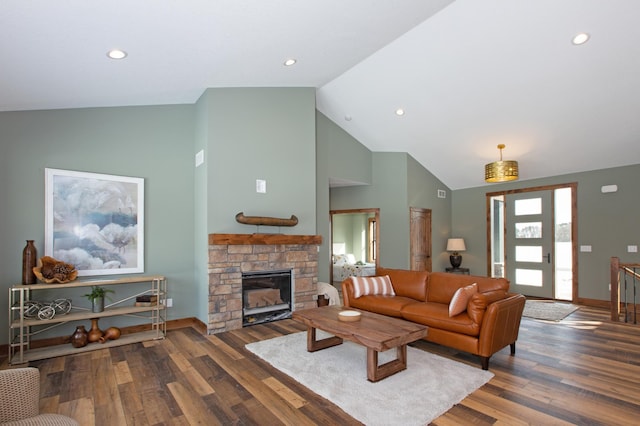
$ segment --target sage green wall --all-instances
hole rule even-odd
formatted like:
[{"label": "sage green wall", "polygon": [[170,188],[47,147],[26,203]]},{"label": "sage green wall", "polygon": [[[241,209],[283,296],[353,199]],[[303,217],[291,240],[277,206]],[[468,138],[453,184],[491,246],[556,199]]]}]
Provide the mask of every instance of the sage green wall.
[{"label": "sage green wall", "polygon": [[318,280],[324,282],[331,282],[330,272],[331,268],[331,228],[329,212],[330,208],[330,197],[329,182],[330,178],[366,183],[371,183],[372,165],[372,153],[355,139],[320,112],[316,112],[316,172],[317,180],[316,187],[317,195],[316,199],[317,205],[317,234],[322,236],[323,242],[320,247],[319,260]]},{"label": "sage green wall", "polygon": [[372,185],[332,188],[330,192],[331,196],[331,210],[374,208],[380,208],[380,220],[379,225],[380,237],[379,241],[380,253],[380,265],[385,267],[408,268],[409,244],[409,219],[407,189],[407,153],[372,153]]},{"label": "sage green wall", "polygon": [[205,324],[208,324],[209,309],[208,302],[209,298],[208,243],[208,226],[207,222],[208,212],[208,200],[207,196],[208,190],[208,161],[210,153],[206,150],[209,134],[209,110],[206,97],[201,99],[196,103],[195,124],[194,155],[194,166],[195,164],[195,154],[202,150],[204,157],[204,162],[199,166],[195,168],[194,179],[194,280],[197,290],[198,296],[196,300],[203,301],[203,303],[194,303],[195,316]]},{"label": "sage green wall", "polygon": [[[160,274],[168,276],[169,296],[174,299],[174,307],[168,310],[168,318],[182,318],[194,316],[194,301],[199,299],[194,283],[194,202],[193,177],[194,105],[167,106],[77,109],[46,111],[0,112],[0,173],[1,184],[0,259],[0,306],[7,307],[8,287],[21,281],[21,255],[26,239],[35,239],[39,257],[44,255],[44,217],[45,213],[44,168],[52,168],[137,177],[145,179],[145,274]],[[0,315],[0,341],[7,342],[7,315]],[[74,325],[57,328],[55,335],[67,335],[73,333]]]},{"label": "sage green wall", "polygon": [[[207,90],[198,103],[208,103],[207,170],[207,219],[208,233],[257,233],[257,226],[236,223],[235,217],[240,211],[249,216],[263,216],[287,218],[294,214],[300,219],[296,227],[274,227],[260,226],[259,232],[312,235],[316,233],[316,197],[315,88],[225,88]],[[256,193],[256,179],[266,180],[266,193]]]},{"label": "sage green wall", "polygon": [[372,153],[363,145],[321,113],[318,112],[317,116],[318,136],[318,144],[326,144],[328,147],[328,157],[330,160],[327,164],[328,176],[332,178],[365,184],[371,183],[372,179]]},{"label": "sage green wall", "polygon": [[[638,230],[638,213],[640,209],[640,200],[636,182],[640,182],[640,165],[629,166],[509,183],[458,190],[453,193],[453,206],[452,227],[456,235],[465,238],[467,250],[463,254],[463,265],[471,268],[473,273],[486,275],[486,193],[511,189],[570,183],[577,182],[578,222],[577,245],[592,245],[592,252],[578,252],[579,298],[610,301],[608,288],[610,257],[615,256],[625,263],[640,263],[640,253],[627,253],[627,245],[640,245],[640,234]],[[601,193],[602,185],[618,185],[618,192],[605,194]]]},{"label": "sage green wall", "polygon": [[[432,271],[443,271],[445,267],[450,266],[449,255],[446,251],[446,244],[447,240],[451,235],[451,193],[448,187],[430,172],[421,165],[412,157],[408,155],[408,174],[407,185],[408,189],[409,207],[414,207],[431,209]],[[445,194],[445,198],[438,198],[438,190],[443,190]]]},{"label": "sage green wall", "polygon": [[[444,248],[451,229],[451,204],[448,187],[406,153],[372,153],[372,185],[331,188],[331,210],[366,208],[380,208],[380,241],[380,266],[395,268],[409,268],[410,240],[410,206],[432,210],[432,243],[433,257],[432,266],[434,270],[443,270],[448,260]],[[448,196],[443,199],[437,197],[437,189],[444,189]]]},{"label": "sage green wall", "polygon": [[330,247],[331,243],[330,232],[330,217],[329,212],[330,208],[329,195],[329,169],[330,165],[329,156],[329,140],[327,126],[335,125],[319,112],[316,110],[316,234],[322,236],[322,242],[319,248],[318,259],[318,281],[323,282],[330,283]]}]

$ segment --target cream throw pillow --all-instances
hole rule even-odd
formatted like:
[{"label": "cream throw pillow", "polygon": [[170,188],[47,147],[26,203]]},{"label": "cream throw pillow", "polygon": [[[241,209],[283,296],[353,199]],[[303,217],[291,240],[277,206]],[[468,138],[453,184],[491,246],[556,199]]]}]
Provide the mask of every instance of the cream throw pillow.
[{"label": "cream throw pillow", "polygon": [[388,275],[383,276],[369,277],[358,277],[352,276],[351,279],[353,283],[354,291],[354,298],[358,298],[365,295],[389,295],[394,296],[395,294],[391,281]]},{"label": "cream throw pillow", "polygon": [[477,283],[473,283],[473,284],[460,288],[456,291],[449,305],[449,316],[452,317],[457,315],[463,312],[467,309],[468,302],[472,296],[476,293],[478,288]]}]

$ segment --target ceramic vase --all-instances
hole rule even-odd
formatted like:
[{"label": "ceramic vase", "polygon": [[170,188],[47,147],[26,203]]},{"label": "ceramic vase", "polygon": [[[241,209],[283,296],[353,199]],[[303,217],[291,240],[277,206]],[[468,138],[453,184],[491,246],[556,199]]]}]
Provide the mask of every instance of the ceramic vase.
[{"label": "ceramic vase", "polygon": [[26,240],[26,245],[23,251],[22,278],[22,284],[34,284],[37,282],[33,269],[37,264],[37,252],[36,248],[34,244],[34,240]]},{"label": "ceramic vase", "polygon": [[88,334],[83,325],[79,325],[74,332],[71,337],[71,343],[73,347],[78,348],[85,347],[88,343]]},{"label": "ceramic vase", "polygon": [[109,327],[104,333],[102,337],[99,338],[100,343],[104,343],[108,340],[115,340],[119,338],[121,334],[121,330],[119,328],[115,327]]},{"label": "ceramic vase", "polygon": [[98,325],[98,318],[95,318],[91,319],[92,324],[91,328],[88,333],[88,341],[89,343],[98,342],[103,335],[103,333],[100,329]]}]

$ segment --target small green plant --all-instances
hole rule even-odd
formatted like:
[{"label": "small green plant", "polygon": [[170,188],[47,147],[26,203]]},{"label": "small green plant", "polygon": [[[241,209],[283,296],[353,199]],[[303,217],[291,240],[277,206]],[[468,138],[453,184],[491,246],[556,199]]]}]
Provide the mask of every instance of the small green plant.
[{"label": "small green plant", "polygon": [[114,293],[114,291],[110,289],[106,289],[102,287],[96,286],[92,286],[92,290],[91,292],[84,295],[84,296],[88,298],[88,300],[93,302],[96,299],[102,298],[104,299],[105,297],[111,300],[107,295],[109,293]]}]

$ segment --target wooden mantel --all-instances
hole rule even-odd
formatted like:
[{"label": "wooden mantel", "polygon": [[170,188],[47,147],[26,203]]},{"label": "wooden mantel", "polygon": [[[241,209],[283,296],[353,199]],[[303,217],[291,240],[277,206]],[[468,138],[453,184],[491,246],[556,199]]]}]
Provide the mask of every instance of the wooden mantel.
[{"label": "wooden mantel", "polygon": [[252,234],[208,234],[208,245],[269,245],[290,244],[313,245],[320,245],[322,242],[322,235],[297,235],[275,234],[265,234],[256,233]]}]

